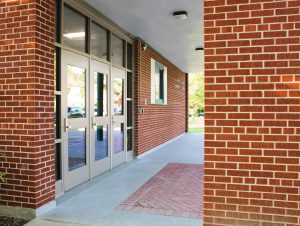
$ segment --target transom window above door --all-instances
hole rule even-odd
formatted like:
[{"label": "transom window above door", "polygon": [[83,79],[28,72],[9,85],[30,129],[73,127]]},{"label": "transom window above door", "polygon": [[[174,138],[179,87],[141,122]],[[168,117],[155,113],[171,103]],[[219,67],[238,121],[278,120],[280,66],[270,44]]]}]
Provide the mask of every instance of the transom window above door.
[{"label": "transom window above door", "polygon": [[157,61],[153,59],[151,59],[151,104],[161,104],[166,105],[167,103],[167,67],[166,67]]}]

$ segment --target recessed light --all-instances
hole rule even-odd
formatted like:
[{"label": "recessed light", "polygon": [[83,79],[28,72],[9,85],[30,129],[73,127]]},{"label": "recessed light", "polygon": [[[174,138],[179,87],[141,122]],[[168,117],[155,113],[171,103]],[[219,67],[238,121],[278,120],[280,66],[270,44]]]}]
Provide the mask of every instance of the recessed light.
[{"label": "recessed light", "polygon": [[178,19],[187,19],[188,15],[189,14],[185,11],[175,11],[173,14],[174,17]]},{"label": "recessed light", "polygon": [[198,47],[194,50],[199,51],[203,51],[204,49],[204,47]]}]

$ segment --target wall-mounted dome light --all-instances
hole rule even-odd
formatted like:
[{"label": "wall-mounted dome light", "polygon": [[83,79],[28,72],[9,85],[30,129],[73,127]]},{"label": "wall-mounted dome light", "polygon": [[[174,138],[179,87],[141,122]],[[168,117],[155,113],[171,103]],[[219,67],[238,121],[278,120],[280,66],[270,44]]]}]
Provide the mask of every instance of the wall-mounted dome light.
[{"label": "wall-mounted dome light", "polygon": [[187,19],[188,15],[189,14],[185,11],[175,11],[173,14],[173,16],[177,19]]},{"label": "wall-mounted dome light", "polygon": [[197,51],[203,51],[204,49],[204,47],[198,47],[194,49]]}]

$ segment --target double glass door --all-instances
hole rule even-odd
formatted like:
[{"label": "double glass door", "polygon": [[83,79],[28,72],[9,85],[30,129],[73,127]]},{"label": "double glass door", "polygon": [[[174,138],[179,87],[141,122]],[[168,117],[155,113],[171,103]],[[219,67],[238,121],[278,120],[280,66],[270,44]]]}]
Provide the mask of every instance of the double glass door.
[{"label": "double glass door", "polygon": [[63,186],[65,191],[70,189],[126,161],[125,132],[126,126],[125,115],[126,111],[125,96],[126,75],[125,71],[74,53],[67,51],[62,51],[62,99],[63,139]]}]

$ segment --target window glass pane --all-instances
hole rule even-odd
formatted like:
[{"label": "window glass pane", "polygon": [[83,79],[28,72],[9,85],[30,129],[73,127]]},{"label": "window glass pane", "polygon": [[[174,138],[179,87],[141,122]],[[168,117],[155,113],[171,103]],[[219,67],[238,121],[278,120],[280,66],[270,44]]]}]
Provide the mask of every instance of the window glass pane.
[{"label": "window glass pane", "polygon": [[114,153],[118,153],[124,151],[124,124],[122,123],[118,124],[115,124],[114,127]]},{"label": "window glass pane", "polygon": [[61,169],[62,169],[61,166],[61,144],[57,143],[56,145],[55,143],[55,171],[56,181],[62,179],[61,174],[62,174]]},{"label": "window glass pane", "polygon": [[114,115],[123,115],[124,111],[123,94],[124,96],[124,80],[120,78],[114,78],[113,86],[114,90],[114,104],[113,102]]},{"label": "window glass pane", "polygon": [[111,41],[112,50],[111,57],[111,61],[112,63],[120,66],[124,66],[124,44],[123,40],[116,36],[112,34]]},{"label": "window glass pane", "polygon": [[128,130],[127,131],[127,151],[132,151],[133,149],[133,131],[134,130],[130,129]]},{"label": "window glass pane", "polygon": [[107,30],[94,23],[92,23],[91,28],[91,54],[103,59],[106,59],[107,61],[108,55],[107,56],[108,50],[108,34]]},{"label": "window glass pane", "polygon": [[54,90],[59,91],[61,91],[60,80],[60,60],[61,62],[60,48],[56,47],[55,49],[54,60],[54,86],[55,86]]},{"label": "window glass pane", "polygon": [[132,121],[133,113],[133,105],[132,101],[127,101],[127,126],[130,127],[132,126],[132,123],[133,119]]},{"label": "window glass pane", "polygon": [[158,62],[156,60],[155,62],[155,103],[159,104],[163,104],[164,102],[164,66]]},{"label": "window glass pane", "polygon": [[127,72],[127,98],[133,98],[133,87],[132,89],[133,85],[133,81],[132,74],[131,72]]},{"label": "window glass pane", "polygon": [[87,19],[83,16],[67,6],[65,6],[64,9],[64,21],[63,40],[63,44],[67,46],[78,50],[84,52],[86,52],[86,29]]},{"label": "window glass pane", "polygon": [[94,115],[100,117],[109,115],[108,114],[108,76],[101,73],[95,72],[94,75]]},{"label": "window glass pane", "polygon": [[60,35],[61,23],[61,0],[56,0],[56,10],[55,15],[56,13],[55,18],[55,32],[56,42],[60,43],[60,39],[61,33]]},{"label": "window glass pane", "polygon": [[132,58],[133,54],[132,52],[133,48],[132,50],[132,45],[128,43],[127,44],[127,68],[131,70],[132,70],[132,64],[133,60]]},{"label": "window glass pane", "polygon": [[85,128],[81,128],[79,129],[69,129],[68,132],[68,161],[69,171],[71,171],[86,165],[86,130]]},{"label": "window glass pane", "polygon": [[68,118],[85,118],[86,100],[86,71],[85,69],[69,65],[67,67],[67,77],[68,81],[67,98],[68,109],[67,110],[68,114]]},{"label": "window glass pane", "polygon": [[55,95],[54,104],[54,123],[55,135],[55,139],[59,139],[60,137],[60,117],[61,113],[60,108],[60,97],[59,95]]},{"label": "window glass pane", "polygon": [[108,157],[108,126],[98,126],[96,127],[95,128],[95,159],[96,161],[104,158]]}]

